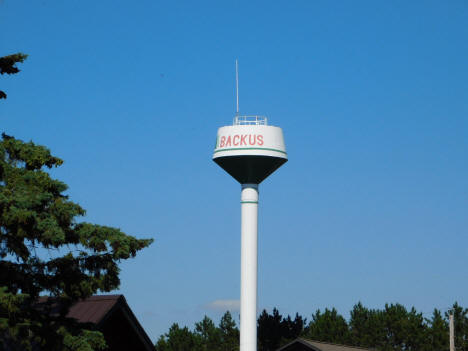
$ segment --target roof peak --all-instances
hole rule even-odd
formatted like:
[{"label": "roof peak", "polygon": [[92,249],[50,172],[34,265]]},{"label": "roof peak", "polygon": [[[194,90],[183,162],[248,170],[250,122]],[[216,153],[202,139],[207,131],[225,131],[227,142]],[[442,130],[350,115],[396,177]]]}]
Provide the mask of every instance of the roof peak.
[{"label": "roof peak", "polygon": [[305,340],[303,341],[310,342],[324,344],[331,345],[340,346],[348,348],[352,348],[364,350],[374,350],[376,349],[362,347],[360,346],[349,345],[336,343],[322,341],[310,339],[308,338],[300,337],[297,339]]}]

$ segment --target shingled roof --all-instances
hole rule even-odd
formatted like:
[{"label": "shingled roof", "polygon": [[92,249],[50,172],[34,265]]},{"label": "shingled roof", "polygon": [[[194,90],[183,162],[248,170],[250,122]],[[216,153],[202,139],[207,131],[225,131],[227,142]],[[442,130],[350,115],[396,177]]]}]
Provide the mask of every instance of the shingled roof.
[{"label": "shingled roof", "polygon": [[374,351],[376,350],[353,346],[349,346],[345,345],[329,343],[318,341],[301,338],[298,338],[291,342],[278,349],[277,351],[304,351],[308,350],[319,351]]},{"label": "shingled roof", "polygon": [[126,304],[125,298],[121,295],[104,295],[100,296],[93,296],[85,300],[79,302],[72,306],[68,312],[67,317],[76,319],[78,322],[83,323],[91,322],[91,323],[99,325],[105,318],[114,307],[119,303],[119,299],[123,300],[122,302]]},{"label": "shingled roof", "polygon": [[[96,295],[76,303],[70,307],[67,317],[75,319],[81,323],[93,323],[103,333],[110,350],[129,350],[154,351],[155,349],[153,344],[128,305],[123,295]],[[58,313],[59,306],[52,304],[51,314]],[[41,297],[38,302],[39,306],[47,302],[48,297]]]}]

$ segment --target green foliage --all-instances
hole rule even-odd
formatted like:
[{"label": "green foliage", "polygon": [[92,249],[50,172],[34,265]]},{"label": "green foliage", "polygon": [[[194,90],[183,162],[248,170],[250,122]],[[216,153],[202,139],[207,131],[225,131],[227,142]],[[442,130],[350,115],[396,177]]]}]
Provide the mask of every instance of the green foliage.
[{"label": "green foliage", "polygon": [[239,331],[230,313],[226,312],[221,319],[218,328],[209,317],[205,316],[202,321],[196,323],[193,332],[186,327],[180,328],[178,324],[174,323],[166,334],[162,335],[158,340],[155,346],[157,351],[239,351]]},{"label": "green foliage", "polygon": [[423,350],[425,346],[424,340],[426,336],[426,328],[422,314],[415,312],[417,311],[413,308],[409,312],[402,304],[386,304],[383,315],[384,319],[384,334],[388,336],[383,343],[382,348],[384,350],[393,350],[397,351],[410,350]]},{"label": "green foliage", "polygon": [[447,351],[449,350],[449,338],[447,337],[449,334],[449,330],[448,323],[444,320],[440,311],[436,309],[434,309],[432,317],[429,322],[428,329],[429,339],[428,341],[430,350]]},{"label": "green foliage", "polygon": [[213,322],[209,317],[205,316],[203,320],[195,324],[195,335],[199,341],[199,351],[211,351],[218,350],[221,343],[221,333],[219,329],[215,326]]},{"label": "green foliage", "polygon": [[374,347],[381,344],[381,340],[384,340],[386,336],[384,328],[384,315],[382,311],[365,308],[360,302],[354,306],[350,314],[349,326],[350,334],[350,344],[365,347]]},{"label": "green foliage", "polygon": [[282,341],[282,345],[294,339],[303,334],[306,322],[306,319],[305,319],[297,313],[293,321],[289,315],[284,319],[282,321],[282,332],[283,336]]},{"label": "green foliage", "polygon": [[[372,348],[382,351],[448,351],[448,325],[447,320],[442,318],[441,312],[435,309],[431,320],[425,319],[422,313],[416,311],[414,307],[408,310],[402,304],[386,304],[384,309],[368,309],[359,302],[352,309],[348,325],[349,337],[347,344],[363,347]],[[318,326],[309,325],[309,329],[306,333],[306,336],[328,342],[344,343],[335,339],[340,333],[331,332],[328,336],[326,331],[321,339],[316,338],[309,332]],[[463,340],[467,340],[468,332],[468,324],[464,325],[463,322],[459,322],[458,339],[457,350],[462,350]],[[458,306],[460,314],[461,321],[468,311],[462,309]],[[329,323],[328,331],[336,329],[336,325]],[[318,319],[316,313],[311,324],[315,324]],[[323,319],[324,314],[318,315]],[[317,329],[323,329],[323,322],[322,327]]]},{"label": "green foliage", "polygon": [[234,320],[233,319],[231,314],[228,310],[222,317],[219,326],[220,336],[221,334],[220,350],[225,351],[235,351],[239,349],[239,331]]},{"label": "green foliage", "polygon": [[305,332],[305,336],[311,339],[321,341],[325,341],[334,343],[345,344],[349,343],[350,338],[347,321],[339,314],[335,308],[330,309],[332,310],[326,309],[324,313],[318,310],[312,315],[312,319]]},{"label": "green foliage", "polygon": [[[468,309],[461,307],[456,301],[451,309],[454,316],[454,323],[455,343],[455,347],[457,351],[468,351]],[[448,311],[446,314],[446,318],[448,318]]]},{"label": "green foliage", "polygon": [[281,342],[282,336],[282,323],[281,323],[283,319],[278,310],[275,307],[271,315],[264,309],[258,318],[257,323],[257,334],[259,350],[264,351],[270,351],[274,350],[279,347]]},{"label": "green foliage", "polygon": [[[30,349],[32,345],[38,345],[45,350],[89,351],[102,349],[105,344],[101,333],[92,330],[92,326],[79,325],[65,317],[70,306],[75,302],[99,292],[106,292],[116,289],[120,284],[118,264],[120,260],[134,257],[138,251],[150,245],[153,240],[141,240],[125,234],[118,229],[77,221],[86,211],[63,194],[68,189],[66,184],[51,177],[46,170],[61,165],[64,161],[51,155],[48,149],[30,142],[24,142],[3,134],[0,145],[0,335],[8,335],[9,345],[17,344]],[[38,306],[37,302],[40,294],[47,294],[53,299]],[[58,312],[51,315],[52,301],[58,304]]]},{"label": "green foliage", "polygon": [[186,327],[180,328],[178,324],[174,323],[170,328],[168,333],[160,337],[155,346],[157,351],[190,351],[199,349],[199,341],[195,335]]},{"label": "green foliage", "polygon": [[66,351],[84,351],[103,350],[107,347],[104,339],[101,333],[97,331],[87,330],[81,330],[79,334],[75,336],[70,333],[63,327],[58,330],[64,337],[63,342],[63,349]]},{"label": "green foliage", "polygon": [[[0,75],[7,74],[9,75],[18,73],[20,71],[16,65],[18,63],[22,63],[26,59],[28,55],[20,53],[16,53],[18,54],[7,55],[9,56],[0,57]],[[6,99],[7,95],[5,92],[0,90],[0,99]]]},{"label": "green foliage", "polygon": [[[306,328],[306,320],[296,313],[294,320],[288,315],[285,319],[275,307],[271,314],[264,309],[257,320],[258,351],[270,351],[275,350],[298,337],[302,337],[319,341],[363,347],[383,351],[449,351],[448,313],[443,317],[441,312],[435,308],[430,319],[423,318],[423,314],[417,311],[414,307],[409,310],[400,304],[386,304],[383,309],[370,309],[364,306],[359,302],[351,309],[349,322],[334,309],[326,309],[322,313],[319,309],[312,315],[312,319]],[[169,333],[161,337],[156,346],[158,351],[183,351],[187,350],[204,351],[234,351],[239,349],[239,332],[229,312],[225,313],[217,329],[208,317],[196,324],[196,331],[190,332],[186,327],[182,337],[171,329]],[[454,315],[455,331],[455,345],[457,351],[468,351],[468,310],[455,303],[451,309]],[[186,345],[183,347],[176,347],[176,345]],[[176,344],[173,340],[180,340]],[[171,346],[167,345],[172,340]]]},{"label": "green foliage", "polygon": [[294,320],[288,315],[285,319],[275,307],[270,315],[266,310],[262,311],[257,321],[257,330],[258,346],[259,350],[264,351],[274,350],[300,336],[303,332],[306,321],[297,312]]}]

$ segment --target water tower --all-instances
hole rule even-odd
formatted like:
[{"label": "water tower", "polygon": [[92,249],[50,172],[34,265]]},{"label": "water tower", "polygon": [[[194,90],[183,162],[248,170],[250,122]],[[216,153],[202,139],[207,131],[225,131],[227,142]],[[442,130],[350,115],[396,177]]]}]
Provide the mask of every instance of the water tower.
[{"label": "water tower", "polygon": [[[257,306],[257,242],[258,220],[258,187],[261,182],[287,161],[287,157],[282,130],[278,127],[268,125],[267,118],[263,116],[239,116],[238,99],[237,93],[237,112],[232,125],[219,128],[217,135],[216,144],[213,156],[214,161],[241,184],[241,272],[240,325],[240,351],[256,351],[257,341],[257,322],[256,318]],[[237,60],[236,63],[236,91],[237,87]]]}]

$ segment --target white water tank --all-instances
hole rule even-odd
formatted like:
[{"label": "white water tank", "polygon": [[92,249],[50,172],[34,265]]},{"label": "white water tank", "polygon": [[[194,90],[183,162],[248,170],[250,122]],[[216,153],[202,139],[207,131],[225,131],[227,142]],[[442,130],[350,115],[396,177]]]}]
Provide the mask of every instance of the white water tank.
[{"label": "white water tank", "polygon": [[260,116],[235,116],[233,125],[219,128],[217,136],[215,149],[213,155],[213,160],[221,167],[241,184],[259,184],[272,173],[287,161],[287,156],[282,129],[278,127],[268,125],[266,117]]}]

